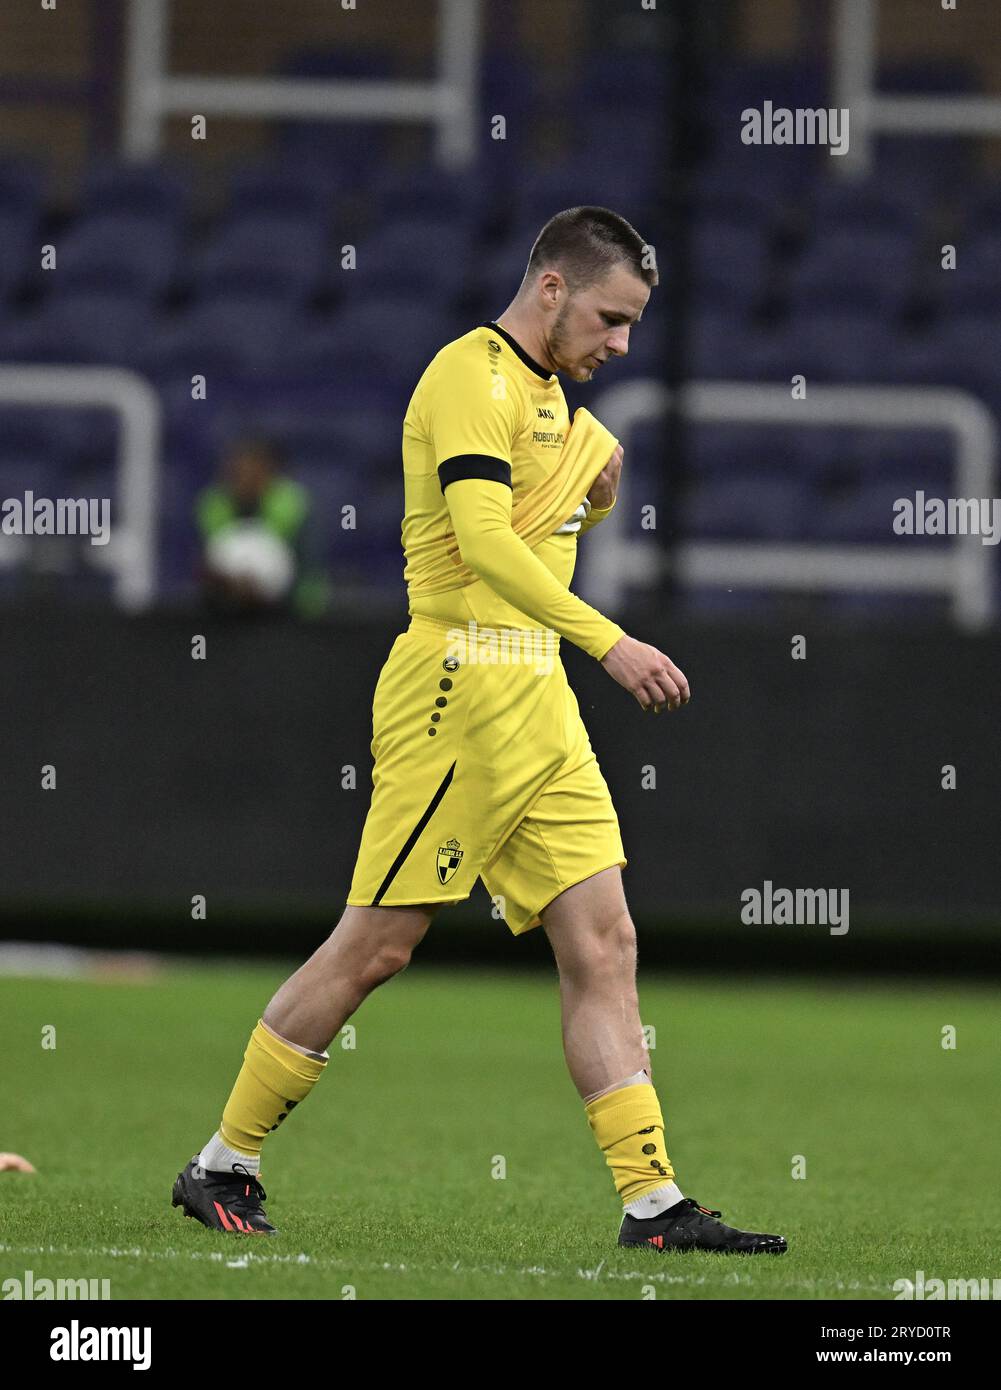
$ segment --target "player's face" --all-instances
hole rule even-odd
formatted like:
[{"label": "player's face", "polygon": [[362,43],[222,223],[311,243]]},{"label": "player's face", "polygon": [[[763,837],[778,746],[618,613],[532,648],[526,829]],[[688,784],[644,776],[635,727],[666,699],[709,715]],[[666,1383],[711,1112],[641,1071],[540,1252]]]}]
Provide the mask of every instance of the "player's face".
[{"label": "player's face", "polygon": [[568,297],[559,309],[550,331],[547,348],[558,369],[576,381],[590,381],[601,365],[611,356],[625,356],[628,351],[630,327],[639,319],[650,296],[650,288],[625,265],[617,265],[598,283]]}]

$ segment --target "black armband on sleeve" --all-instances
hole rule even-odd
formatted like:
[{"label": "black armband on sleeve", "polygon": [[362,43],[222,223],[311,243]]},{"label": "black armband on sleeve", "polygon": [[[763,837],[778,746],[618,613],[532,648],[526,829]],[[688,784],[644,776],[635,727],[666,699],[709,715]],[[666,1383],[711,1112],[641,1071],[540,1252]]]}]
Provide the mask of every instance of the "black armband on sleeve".
[{"label": "black armband on sleeve", "polygon": [[511,476],[511,464],[493,456],[474,454],[465,454],[452,457],[442,462],[437,469],[442,491],[451,483],[460,480],[474,478],[500,482],[513,488]]}]

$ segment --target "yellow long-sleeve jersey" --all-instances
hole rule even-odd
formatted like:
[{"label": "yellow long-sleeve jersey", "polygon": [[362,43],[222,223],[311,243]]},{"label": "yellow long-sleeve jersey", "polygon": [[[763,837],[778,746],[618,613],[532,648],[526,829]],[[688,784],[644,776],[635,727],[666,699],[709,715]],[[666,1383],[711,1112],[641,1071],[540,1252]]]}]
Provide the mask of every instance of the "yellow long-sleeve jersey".
[{"label": "yellow long-sleeve jersey", "polygon": [[[512,506],[522,494],[545,483],[559,468],[570,425],[567,404],[557,377],[540,366],[502,329],[492,323],[477,328],[443,348],[428,366],[412,397],[404,423],[405,515],[402,530],[410,611],[464,627],[471,621],[490,628],[548,627],[600,660],[625,631],[568,590],[575,566],[578,536],[602,520],[612,508],[592,509],[585,496],[575,497],[552,531],[530,547],[512,528]],[[452,540],[452,564],[443,563],[443,547]]]}]

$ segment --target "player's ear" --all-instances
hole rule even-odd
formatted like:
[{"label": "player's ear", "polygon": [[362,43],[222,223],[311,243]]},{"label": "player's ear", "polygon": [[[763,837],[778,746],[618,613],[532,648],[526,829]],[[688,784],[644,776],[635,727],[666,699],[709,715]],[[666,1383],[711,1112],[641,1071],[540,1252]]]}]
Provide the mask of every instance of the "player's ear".
[{"label": "player's ear", "polygon": [[545,272],[540,276],[539,287],[540,294],[548,305],[555,308],[559,304],[561,297],[566,297],[566,286],[562,276],[556,270],[550,270]]}]

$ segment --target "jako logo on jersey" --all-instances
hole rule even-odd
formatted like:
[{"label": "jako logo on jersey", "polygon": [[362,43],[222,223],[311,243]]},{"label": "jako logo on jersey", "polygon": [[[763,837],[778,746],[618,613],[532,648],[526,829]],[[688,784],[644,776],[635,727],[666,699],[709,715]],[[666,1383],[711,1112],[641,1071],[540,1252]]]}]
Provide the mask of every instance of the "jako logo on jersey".
[{"label": "jako logo on jersey", "polygon": [[460,663],[457,657],[449,656],[443,660],[442,665],[443,669],[450,672],[453,672],[459,668]]},{"label": "jako logo on jersey", "polygon": [[554,420],[555,418],[553,411],[549,409],[537,407],[537,417],[550,420]]},{"label": "jako logo on jersey", "polygon": [[464,853],[459,847],[459,841],[453,838],[437,849],[437,869],[439,880],[443,884],[450,880],[456,871]]}]

